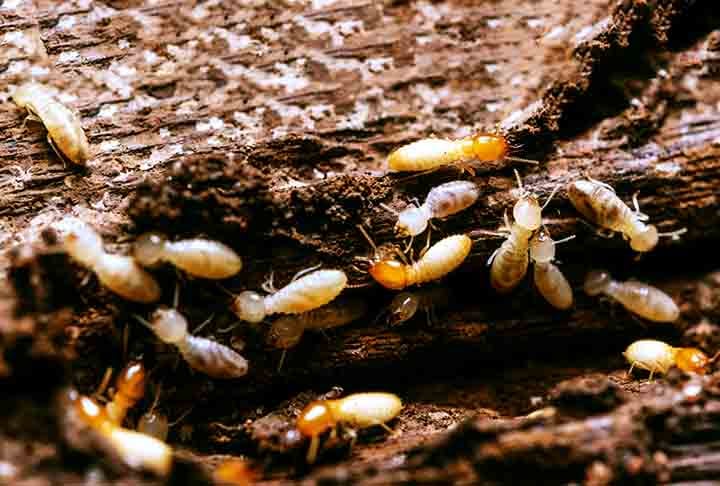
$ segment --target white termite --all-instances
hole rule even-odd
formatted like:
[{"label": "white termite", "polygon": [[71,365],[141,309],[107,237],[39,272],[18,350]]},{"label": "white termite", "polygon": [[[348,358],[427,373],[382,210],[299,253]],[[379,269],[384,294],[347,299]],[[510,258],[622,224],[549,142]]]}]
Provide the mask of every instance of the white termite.
[{"label": "white termite", "polygon": [[565,310],[571,307],[573,303],[573,292],[567,280],[558,267],[553,263],[556,245],[573,238],[574,236],[558,241],[553,241],[549,234],[544,230],[539,230],[532,238],[530,242],[530,258],[534,264],[534,281],[538,290],[549,303],[558,309]]}]

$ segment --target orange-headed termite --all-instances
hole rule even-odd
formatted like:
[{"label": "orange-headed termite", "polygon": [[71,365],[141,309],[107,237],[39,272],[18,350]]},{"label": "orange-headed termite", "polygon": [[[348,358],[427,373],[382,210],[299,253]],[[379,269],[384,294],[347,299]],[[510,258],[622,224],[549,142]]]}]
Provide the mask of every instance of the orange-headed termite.
[{"label": "orange-headed termite", "polygon": [[474,162],[494,162],[504,159],[536,164],[538,162],[508,156],[509,144],[504,136],[496,134],[479,133],[475,135],[460,139],[452,140],[433,138],[422,139],[395,149],[388,157],[388,168],[393,171],[431,171],[444,166],[455,165],[469,172],[474,175],[474,170],[471,165]]},{"label": "orange-headed termite", "polygon": [[74,259],[95,273],[102,284],[110,290],[128,300],[145,303],[157,302],[161,295],[160,287],[153,277],[140,267],[132,257],[106,253],[103,247],[102,239],[96,231],[86,224],[74,218],[68,218],[61,223],[61,231],[64,235],[62,244],[65,251]]},{"label": "orange-headed termite", "polygon": [[121,427],[112,421],[107,415],[106,411],[92,398],[78,394],[76,390],[70,390],[67,395],[69,412],[74,413],[81,420],[104,437],[122,460],[131,468],[143,471],[149,471],[159,476],[168,476],[172,466],[172,449],[162,441],[144,434]]},{"label": "orange-headed termite", "polygon": [[597,295],[602,293],[618,301],[628,310],[646,319],[657,322],[673,322],[678,319],[680,312],[678,307],[670,296],[658,289],[647,284],[635,281],[620,282],[613,280],[608,272],[598,270],[588,273],[584,285],[585,292],[591,296]]},{"label": "orange-headed termite", "polygon": [[386,424],[397,416],[402,408],[402,402],[400,398],[392,393],[378,392],[352,394],[340,399],[319,400],[312,402],[302,411],[297,420],[297,428],[303,436],[310,438],[311,442],[307,456],[307,461],[312,464],[317,456],[320,435],[340,424],[347,426],[353,429],[360,429],[375,426],[381,426],[389,430]]},{"label": "orange-headed termite", "polygon": [[640,212],[636,197],[634,197],[635,211],[631,210],[616,194],[612,187],[604,183],[593,180],[578,180],[568,184],[567,191],[570,200],[574,206],[587,220],[599,227],[622,233],[625,238],[629,240],[631,248],[638,252],[648,252],[656,246],[660,236],[668,236],[676,238],[687,230],[683,229],[668,233],[659,233],[654,225],[646,224],[647,216]]},{"label": "orange-headed termite", "polygon": [[392,255],[381,252],[361,225],[357,226],[373,249],[374,254],[372,258],[368,259],[356,257],[361,260],[369,260],[370,264],[368,272],[383,287],[394,290],[400,290],[413,285],[417,285],[437,280],[442,278],[460,266],[469,254],[472,246],[472,241],[467,235],[461,234],[449,236],[432,245],[416,262],[408,264],[397,260]]},{"label": "orange-headed termite", "polygon": [[551,305],[561,310],[565,310],[571,307],[573,303],[573,292],[567,280],[560,270],[553,262],[555,255],[555,245],[573,238],[574,236],[558,241],[553,241],[549,234],[544,230],[539,230],[532,238],[530,242],[530,258],[534,263],[534,281],[538,290]]},{"label": "orange-headed termite", "polygon": [[13,100],[21,108],[25,108],[31,116],[40,120],[44,125],[48,133],[47,139],[57,154],[63,161],[67,160],[75,164],[84,165],[90,155],[89,145],[77,114],[55,99],[51,90],[46,86],[32,81],[19,87],[13,94]]},{"label": "orange-headed termite", "polygon": [[133,253],[137,261],[144,266],[153,266],[162,261],[167,261],[191,275],[196,277],[210,279],[223,279],[231,277],[238,273],[242,267],[242,260],[231,248],[219,242],[200,238],[187,239],[173,242],[168,241],[164,236],[157,233],[146,233],[135,242]]},{"label": "orange-headed termite", "polygon": [[623,354],[631,366],[629,373],[636,367],[650,371],[650,380],[655,373],[666,373],[673,365],[684,371],[699,374],[707,373],[709,365],[714,361],[699,349],[686,347],[673,347],[661,341],[648,339],[635,341],[629,346]]},{"label": "orange-headed termite", "polygon": [[115,393],[111,401],[106,404],[106,412],[109,420],[118,425],[121,425],[129,409],[135,405],[143,396],[145,391],[146,374],[146,370],[141,362],[131,362],[121,371],[116,380]]},{"label": "orange-headed termite", "polygon": [[136,315],[138,320],[152,330],[161,341],[176,346],[178,350],[190,367],[214,378],[225,379],[230,379],[244,376],[248,370],[248,361],[232,349],[215,341],[206,338],[190,335],[188,331],[188,323],[185,317],[175,309],[161,307],[156,310],[151,317],[149,322]]},{"label": "orange-headed termite", "polygon": [[232,311],[242,320],[253,323],[261,322],[267,315],[276,314],[299,314],[316,309],[334,300],[347,285],[347,277],[342,270],[314,270],[309,273],[301,272],[286,286],[265,296],[253,291],[244,291],[234,298],[231,307]]},{"label": "orange-headed termite", "polygon": [[[442,219],[457,213],[471,206],[479,197],[479,188],[475,183],[460,180],[444,183],[430,190],[424,203],[418,207],[414,205],[408,207],[398,213],[398,220],[395,226],[396,230],[405,236],[417,236],[425,231],[431,219]],[[394,212],[391,208],[387,208]]]}]

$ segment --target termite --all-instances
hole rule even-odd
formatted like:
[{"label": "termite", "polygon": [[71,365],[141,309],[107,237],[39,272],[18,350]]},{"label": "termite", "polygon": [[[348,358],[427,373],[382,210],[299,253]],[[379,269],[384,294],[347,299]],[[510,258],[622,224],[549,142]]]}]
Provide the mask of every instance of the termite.
[{"label": "termite", "polygon": [[230,379],[244,376],[248,370],[248,361],[229,347],[207,338],[190,335],[188,331],[188,323],[185,317],[174,308],[160,307],[152,315],[149,322],[139,316],[135,316],[138,320],[152,330],[161,341],[176,346],[182,356],[191,368],[218,379]]},{"label": "termite", "polygon": [[649,218],[640,212],[636,196],[634,197],[635,211],[631,210],[616,194],[612,187],[604,183],[593,180],[578,180],[568,184],[567,191],[570,201],[579,212],[589,221],[599,227],[621,233],[629,242],[632,249],[638,252],[647,252],[653,249],[657,244],[660,236],[669,236],[675,239],[687,230],[684,229],[668,233],[659,233],[654,225],[644,223]]},{"label": "termite", "polygon": [[650,381],[655,373],[665,374],[674,365],[684,371],[699,374],[706,374],[709,366],[716,358],[710,358],[699,349],[687,347],[674,347],[657,340],[638,340],[629,345],[623,354],[631,366],[628,374],[632,373],[634,366],[650,372]]},{"label": "termite", "polygon": [[234,458],[223,461],[213,472],[213,479],[219,484],[229,486],[249,486],[254,484],[259,477],[259,473],[251,466],[247,460],[237,458]]},{"label": "termite", "polygon": [[274,314],[299,314],[313,310],[327,304],[333,300],[343,291],[347,284],[347,277],[342,270],[313,270],[314,267],[301,272],[287,285],[279,290],[272,289],[272,282],[264,288],[272,294],[265,296],[253,291],[244,291],[234,298],[231,307],[232,311],[242,320],[253,323],[258,323],[264,320],[266,316]]},{"label": "termite", "polygon": [[311,402],[299,415],[297,421],[297,427],[300,433],[311,440],[307,456],[308,463],[314,463],[317,456],[319,444],[319,438],[326,430],[335,429],[340,423],[353,429],[361,429],[376,426],[381,426],[390,432],[392,430],[385,424],[398,416],[402,408],[402,402],[400,398],[392,393],[378,392],[352,394],[340,399],[330,399]]},{"label": "termite", "polygon": [[367,306],[364,301],[357,299],[347,299],[336,301],[306,313],[282,316],[274,321],[267,336],[267,343],[272,346],[284,350],[279,363],[278,372],[282,367],[287,349],[294,347],[299,343],[305,330],[314,330],[321,331],[345,325],[356,320],[365,314],[367,310]]},{"label": "termite", "polygon": [[534,264],[533,276],[537,289],[550,304],[560,310],[565,310],[571,307],[573,303],[573,292],[567,280],[560,270],[553,262],[555,255],[555,246],[574,237],[574,236],[555,242],[545,230],[539,230],[532,238],[530,242],[530,258]]},{"label": "termite", "polygon": [[[478,186],[473,182],[457,180],[442,184],[430,190],[423,204],[419,206],[413,205],[397,213],[398,220],[395,226],[396,230],[405,236],[417,236],[425,231],[431,219],[439,219],[448,217],[461,211],[474,204],[480,194]],[[391,211],[396,212],[390,208],[385,207]]]},{"label": "termite", "polygon": [[67,218],[63,223],[63,248],[72,258],[95,273],[102,284],[110,290],[128,300],[145,303],[157,302],[161,295],[161,290],[155,279],[138,265],[134,258],[128,256],[106,253],[103,247],[102,239],[96,231],[86,224],[74,218]]},{"label": "termite", "polygon": [[393,171],[413,172],[434,170],[444,166],[456,165],[474,175],[474,169],[470,166],[474,162],[493,162],[505,159],[528,163],[538,164],[535,161],[508,156],[510,145],[504,136],[497,134],[480,133],[475,135],[464,138],[452,140],[435,138],[422,139],[398,148],[389,154],[387,161],[389,169]]},{"label": "termite", "polygon": [[369,259],[362,257],[356,257],[360,260],[369,261],[370,265],[368,272],[381,286],[393,290],[401,290],[410,286],[438,280],[450,273],[460,266],[469,254],[472,246],[472,240],[466,235],[460,234],[447,237],[432,245],[415,263],[407,263],[396,260],[394,256],[379,249],[361,225],[357,226],[373,249],[373,257]]},{"label": "termite", "polygon": [[519,174],[515,172],[519,188],[522,195],[514,206],[513,211],[514,222],[510,225],[506,214],[505,225],[510,233],[507,238],[497,250],[490,257],[487,264],[491,265],[490,276],[491,284],[495,290],[501,293],[508,293],[518,285],[526,275],[529,262],[528,252],[530,240],[534,232],[542,226],[542,210],[548,203],[553,195],[552,193],[542,208],[535,195],[524,190]]},{"label": "termite", "polygon": [[121,459],[130,467],[134,469],[152,472],[159,476],[168,476],[172,466],[172,449],[162,441],[144,434],[121,427],[108,417],[106,411],[92,398],[78,394],[76,390],[70,390],[67,395],[69,411],[75,413],[78,418],[105,438]]},{"label": "termite", "polygon": [[591,296],[604,294],[618,301],[629,311],[649,320],[657,322],[673,322],[678,319],[680,312],[678,307],[670,296],[658,289],[647,284],[635,281],[620,282],[613,280],[608,272],[600,270],[594,270],[587,275],[584,285],[585,292]]},{"label": "termite", "polygon": [[109,419],[114,423],[118,425],[122,425],[128,410],[136,404],[143,396],[145,391],[146,375],[146,370],[141,362],[132,362],[127,365],[117,377],[115,386],[116,390],[112,400],[105,405],[106,413]]},{"label": "termite", "polygon": [[148,411],[142,415],[138,421],[137,430],[142,433],[156,438],[163,441],[167,439],[170,427],[167,416],[157,411],[156,410],[160,395],[161,387],[158,385],[153,403]]},{"label": "termite", "polygon": [[79,165],[84,165],[90,155],[89,145],[77,114],[55,99],[51,91],[47,86],[34,82],[30,82],[19,87],[13,94],[13,100],[21,108],[25,108],[29,114],[29,118],[38,120],[43,123],[48,133],[47,140],[62,161],[66,160]]},{"label": "termite", "polygon": [[162,261],[166,261],[195,277],[210,279],[223,279],[231,277],[238,273],[242,267],[242,260],[231,248],[219,242],[200,238],[194,238],[171,242],[162,235],[157,233],[145,233],[134,244],[133,253],[137,261],[143,266],[151,267],[156,265]]},{"label": "termite", "polygon": [[418,289],[410,292],[406,291],[400,293],[395,296],[387,308],[387,323],[392,326],[398,326],[408,321],[414,317],[418,310],[424,310],[426,315],[428,325],[432,325],[435,320],[434,315],[435,308],[439,306],[445,306],[449,303],[451,294],[448,288],[443,286],[433,286],[431,287]]}]

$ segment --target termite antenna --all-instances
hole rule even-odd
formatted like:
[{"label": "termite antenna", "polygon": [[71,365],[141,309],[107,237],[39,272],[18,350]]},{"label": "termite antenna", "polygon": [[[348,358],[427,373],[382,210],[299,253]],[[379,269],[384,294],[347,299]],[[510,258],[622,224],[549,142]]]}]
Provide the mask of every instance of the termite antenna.
[{"label": "termite antenna", "polygon": [[219,329],[216,331],[219,333],[227,333],[233,330],[243,322],[239,320],[225,328]]},{"label": "termite antenna", "polygon": [[286,357],[287,351],[287,349],[283,349],[278,366],[277,371],[278,374],[281,373],[282,368]]},{"label": "termite antenna", "polygon": [[357,224],[359,225],[356,225],[358,229],[365,238],[372,248],[375,254],[379,253],[378,252],[378,249],[376,245],[370,236],[361,224]]},{"label": "termite antenna", "polygon": [[193,333],[197,333],[200,331],[215,318],[215,313],[213,313],[194,330]]},{"label": "termite antenna", "polygon": [[524,193],[524,190],[522,181],[518,171],[516,170],[518,169],[513,169],[519,189],[520,189],[521,193]]},{"label": "termite antenna", "polygon": [[577,236],[576,235],[572,235],[565,238],[559,240],[553,241],[553,244],[556,245],[563,243],[564,243],[573,239]]},{"label": "termite antenna", "polygon": [[218,283],[217,286],[218,288],[224,292],[229,296],[234,298],[237,295],[230,291],[222,285]]},{"label": "termite antenna", "polygon": [[393,214],[397,216],[399,214],[398,211],[383,203],[380,203],[379,206]]},{"label": "termite antenna", "polygon": [[659,237],[670,237],[672,240],[677,241],[681,235],[686,234],[688,230],[686,227],[670,232],[657,233]]},{"label": "termite antenna", "polygon": [[535,160],[522,158],[511,156],[506,156],[505,159],[511,161],[535,165],[539,165],[539,161]]},{"label": "termite antenna", "polygon": [[560,184],[557,184],[551,193],[546,200],[544,204],[541,209],[541,211],[544,210],[555,195],[560,188]]},{"label": "termite antenna", "polygon": [[193,409],[194,405],[187,410],[183,413],[174,421],[168,424],[169,427],[172,427],[176,425],[186,418]]},{"label": "termite antenna", "polygon": [[173,298],[173,309],[177,309],[179,304],[179,283],[180,282],[176,281],[175,286]]},{"label": "termite antenna", "polygon": [[133,317],[139,322],[149,329],[153,331],[153,325],[148,321],[139,315],[133,313]]},{"label": "termite antenna", "polygon": [[105,372],[102,380],[94,394],[95,397],[99,397],[104,394],[107,388],[113,373],[113,367],[108,367]]}]

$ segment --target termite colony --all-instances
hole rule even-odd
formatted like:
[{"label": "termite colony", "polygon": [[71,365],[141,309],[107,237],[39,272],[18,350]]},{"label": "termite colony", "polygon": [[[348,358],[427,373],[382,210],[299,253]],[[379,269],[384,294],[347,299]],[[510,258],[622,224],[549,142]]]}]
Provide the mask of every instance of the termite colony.
[{"label": "termite colony", "polygon": [[[371,257],[356,257],[367,265],[367,273],[380,287],[398,292],[384,313],[389,326],[397,326],[411,320],[419,310],[424,311],[429,325],[436,321],[434,309],[448,303],[451,292],[441,285],[410,288],[438,282],[460,267],[470,254],[474,242],[467,233],[448,235],[431,242],[433,220],[456,218],[479,200],[482,190],[474,181],[456,180],[432,187],[423,203],[396,209],[387,204],[380,205],[396,217],[396,237],[410,239],[403,249],[394,242],[378,246],[362,224],[357,227],[372,249]],[[75,218],[66,218],[55,226],[60,234],[60,250],[91,272],[103,287],[124,299],[146,305],[160,303],[164,294],[154,270],[171,264],[183,278],[219,281],[234,278],[243,269],[243,259],[227,244],[202,237],[173,240],[159,233],[145,233],[136,239],[129,254],[107,252],[98,230]],[[265,322],[265,343],[282,351],[277,372],[281,372],[287,350],[298,345],[306,331],[323,331],[355,322],[369,312],[366,301],[340,295],[350,286],[345,270],[314,267],[300,271],[278,291],[270,278],[261,290],[224,291],[231,294],[226,309],[248,326]],[[566,311],[574,305],[573,289],[555,262],[556,246],[575,235],[554,241],[543,221],[543,211],[560,187],[556,186],[542,206],[536,194],[525,188],[516,170],[519,194],[512,209],[512,220],[506,213],[499,234],[505,239],[488,259],[490,284],[499,294],[509,294],[523,282],[532,262],[533,282],[538,292],[555,309]],[[143,398],[147,373],[141,363],[131,363],[118,377],[114,394],[103,407],[100,398],[82,395],[74,390],[67,392],[67,412],[105,438],[130,467],[166,476],[171,468],[172,451],[165,443],[170,425],[166,417],[157,410],[161,388],[159,384],[152,406],[137,420],[137,431],[124,427],[128,411]],[[159,341],[174,348],[189,368],[210,378],[232,380],[247,376],[252,364],[236,350],[220,342],[190,333],[188,320],[179,309],[177,287],[172,306],[162,305],[134,313],[135,320],[146,326]],[[341,433],[354,437],[354,430],[378,426],[393,431],[386,425],[402,412],[402,400],[392,393],[374,392],[312,402],[297,415],[296,431],[308,441],[307,462],[314,463],[319,453],[321,438]],[[400,147],[387,156],[388,171],[428,173],[449,165],[475,176],[476,165],[507,160],[529,163],[536,162],[508,156],[510,145],[503,135],[482,133],[459,140],[425,139]],[[568,198],[582,216],[603,230],[621,233],[636,253],[652,251],[661,236],[677,237],[681,232],[661,234],[637,208],[630,210],[609,185],[590,179],[573,180],[566,188]],[[27,110],[30,119],[41,121],[47,130],[47,140],[63,161],[85,165],[91,151],[77,115],[60,103],[46,86],[30,83],[17,88],[13,98],[17,105]],[[588,273],[583,289],[590,296],[605,294],[637,316],[655,322],[675,322],[681,313],[675,302],[661,290],[639,282],[616,282],[603,270]],[[695,348],[676,348],[659,341],[643,340],[631,344],[624,354],[633,368],[664,374],[672,365],[689,372],[705,373],[714,360]],[[253,475],[246,463],[231,463],[217,475]],[[413,240],[426,232],[426,244],[415,258]]]}]

